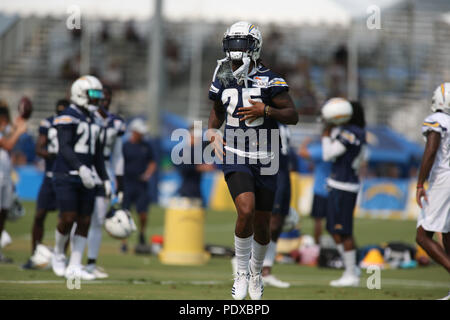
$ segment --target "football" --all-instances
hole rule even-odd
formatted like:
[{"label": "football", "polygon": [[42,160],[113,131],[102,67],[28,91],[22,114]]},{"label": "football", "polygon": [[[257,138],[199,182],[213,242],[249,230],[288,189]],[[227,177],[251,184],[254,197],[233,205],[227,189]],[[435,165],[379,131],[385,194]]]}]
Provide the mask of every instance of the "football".
[{"label": "football", "polygon": [[19,114],[23,119],[29,119],[31,116],[33,109],[32,103],[30,99],[28,97],[24,96],[24,98],[23,96],[19,102],[18,106],[18,110]]}]

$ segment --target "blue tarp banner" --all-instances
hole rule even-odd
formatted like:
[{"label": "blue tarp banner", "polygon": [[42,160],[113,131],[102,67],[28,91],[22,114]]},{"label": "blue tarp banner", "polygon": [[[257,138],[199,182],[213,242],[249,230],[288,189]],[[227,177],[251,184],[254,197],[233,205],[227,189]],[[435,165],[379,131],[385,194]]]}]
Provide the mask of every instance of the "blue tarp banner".
[{"label": "blue tarp banner", "polygon": [[408,192],[410,180],[408,179],[371,178],[364,181],[360,195],[360,208],[364,210],[386,210],[401,211],[406,209],[408,198]]}]

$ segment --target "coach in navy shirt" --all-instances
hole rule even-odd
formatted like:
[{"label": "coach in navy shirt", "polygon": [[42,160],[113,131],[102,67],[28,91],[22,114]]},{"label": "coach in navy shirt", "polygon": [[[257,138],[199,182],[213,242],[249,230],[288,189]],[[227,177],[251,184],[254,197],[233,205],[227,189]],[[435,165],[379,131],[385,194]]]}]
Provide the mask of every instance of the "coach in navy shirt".
[{"label": "coach in navy shirt", "polygon": [[[148,207],[150,202],[148,183],[156,169],[156,164],[151,146],[143,137],[147,132],[147,127],[142,119],[136,119],[131,122],[130,127],[131,135],[128,141],[123,144],[124,168],[124,191],[123,208],[129,210],[134,203],[139,216],[139,243],[136,247],[136,253],[149,253],[149,248],[146,243],[145,232],[147,220]],[[126,246],[125,242],[121,250],[126,251]]]}]

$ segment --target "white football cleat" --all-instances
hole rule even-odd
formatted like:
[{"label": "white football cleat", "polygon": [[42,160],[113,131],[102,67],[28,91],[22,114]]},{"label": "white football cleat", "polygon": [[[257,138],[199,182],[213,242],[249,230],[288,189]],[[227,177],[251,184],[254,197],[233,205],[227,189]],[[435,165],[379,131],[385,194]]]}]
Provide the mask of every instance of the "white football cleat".
[{"label": "white football cleat", "polygon": [[94,264],[88,264],[85,268],[86,271],[94,275],[96,279],[104,279],[109,277],[109,275],[105,272],[103,268],[99,267]]},{"label": "white football cleat", "polygon": [[264,285],[271,286],[278,288],[288,288],[290,287],[290,283],[286,282],[283,281],[270,274],[271,275],[263,276],[262,278]]},{"label": "white football cleat", "polygon": [[53,271],[58,277],[63,277],[65,273],[66,267],[66,258],[64,254],[53,254],[51,259],[51,263]]},{"label": "white football cleat", "polygon": [[248,282],[249,275],[248,273],[244,273],[236,272],[233,285],[232,290],[231,289],[233,299],[238,300],[244,300],[247,295],[249,280]]},{"label": "white football cleat", "polygon": [[360,282],[360,278],[358,276],[351,274],[344,273],[342,277],[340,279],[334,280],[330,282],[330,286],[335,287],[358,287]]},{"label": "white football cleat", "polygon": [[264,289],[264,284],[262,278],[261,273],[254,273],[256,274],[251,273],[250,275],[249,282],[249,286],[248,291],[251,299],[254,300],[260,300],[262,297]]},{"label": "white football cleat", "polygon": [[94,280],[96,276],[88,272],[80,265],[69,265],[66,270],[64,276],[68,279],[73,279],[77,278],[81,280]]}]

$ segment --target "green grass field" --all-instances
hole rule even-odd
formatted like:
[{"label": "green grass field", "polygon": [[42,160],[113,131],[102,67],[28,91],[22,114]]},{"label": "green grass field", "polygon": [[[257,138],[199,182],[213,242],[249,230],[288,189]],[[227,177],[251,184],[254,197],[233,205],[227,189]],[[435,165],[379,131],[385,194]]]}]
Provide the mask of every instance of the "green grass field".
[{"label": "green grass field", "polygon": [[[177,299],[231,299],[232,273],[229,258],[212,258],[205,266],[187,267],[162,265],[156,256],[137,256],[131,251],[127,254],[119,254],[119,242],[104,234],[99,263],[110,274],[110,278],[100,281],[82,282],[80,290],[68,290],[64,279],[56,277],[51,270],[23,271],[19,266],[28,259],[30,252],[30,232],[34,209],[34,203],[25,203],[27,215],[19,221],[7,223],[6,228],[13,239],[13,243],[3,250],[5,254],[14,259],[14,264],[0,264],[0,299],[166,299],[170,300]],[[440,265],[434,265],[406,270],[382,270],[381,275],[381,290],[370,290],[366,288],[366,280],[370,275],[363,271],[361,284],[361,288],[336,289],[328,286],[329,281],[338,278],[342,271],[295,265],[275,265],[274,272],[278,277],[292,283],[291,289],[265,288],[264,299],[296,300],[301,299],[435,299],[445,296],[450,286],[449,276]],[[359,246],[397,240],[414,244],[415,228],[415,221],[404,221],[357,219],[355,223],[355,233]],[[206,243],[232,246],[235,214],[231,212],[207,211],[205,233]],[[148,235],[163,234],[164,210],[154,206],[150,214]],[[53,247],[54,231],[56,220],[56,213],[50,213],[47,219],[44,243]],[[301,221],[302,232],[311,234],[312,224],[310,219],[304,217]],[[136,239],[136,234],[130,240],[130,250],[134,246]]]}]

